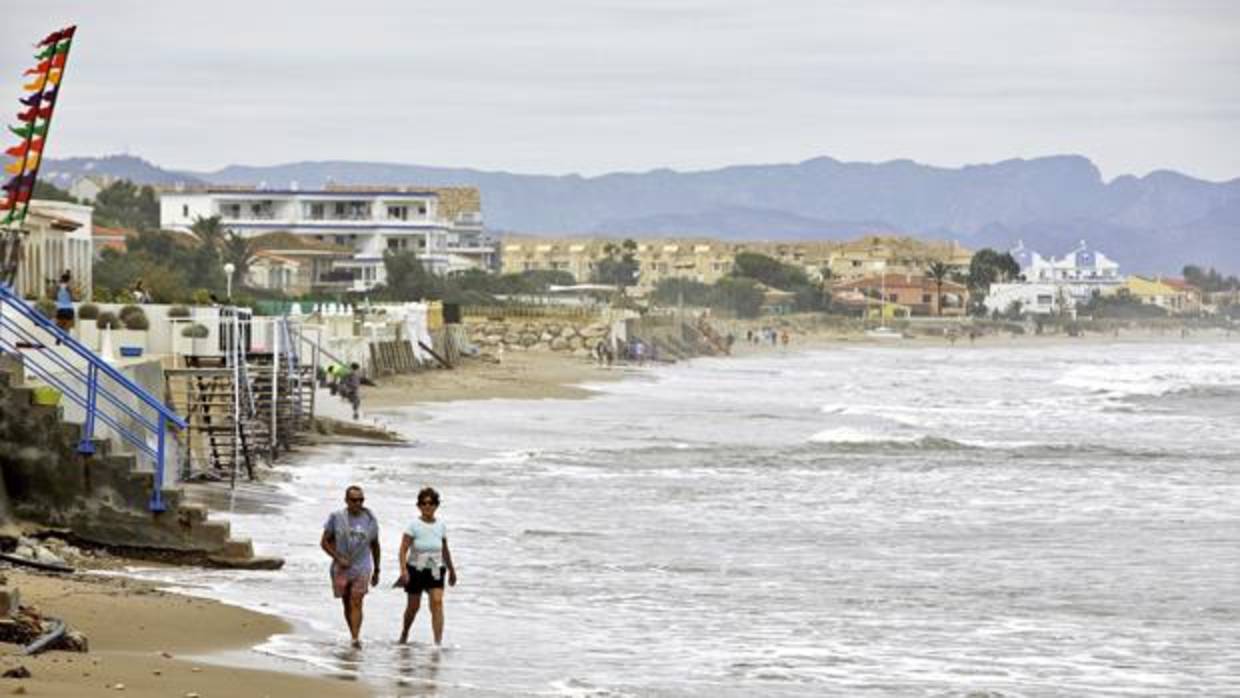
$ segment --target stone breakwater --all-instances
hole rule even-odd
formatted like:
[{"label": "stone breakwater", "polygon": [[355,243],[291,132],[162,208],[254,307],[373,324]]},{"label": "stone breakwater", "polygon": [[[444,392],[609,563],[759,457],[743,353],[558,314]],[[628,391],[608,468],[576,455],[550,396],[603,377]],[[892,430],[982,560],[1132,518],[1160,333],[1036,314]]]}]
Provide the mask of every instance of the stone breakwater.
[{"label": "stone breakwater", "polygon": [[489,351],[494,351],[502,348],[506,351],[546,351],[561,352],[588,358],[599,340],[608,338],[609,327],[601,322],[587,323],[576,323],[559,320],[511,320],[470,323],[466,325],[470,341]]}]

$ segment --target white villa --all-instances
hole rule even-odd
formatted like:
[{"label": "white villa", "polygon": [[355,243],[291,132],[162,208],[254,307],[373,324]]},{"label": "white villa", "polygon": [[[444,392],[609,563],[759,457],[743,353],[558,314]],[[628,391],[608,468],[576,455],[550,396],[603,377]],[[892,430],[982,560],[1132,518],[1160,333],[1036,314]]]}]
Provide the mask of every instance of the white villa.
[{"label": "white villa", "polygon": [[90,300],[93,284],[92,206],[57,201],[36,199],[31,201],[28,215],[24,227],[29,233],[23,244],[23,257],[17,271],[13,286],[16,291],[27,297],[42,299],[53,298],[57,280],[65,270],[71,272],[77,300]]},{"label": "white villa", "polygon": [[1119,265],[1099,251],[1091,250],[1083,239],[1076,247],[1060,258],[1048,258],[1026,248],[1021,241],[1009,252],[1021,268],[1022,281],[991,285],[984,304],[989,312],[1005,312],[1014,302],[1019,303],[1023,313],[1039,315],[1058,314],[1075,314],[1077,304],[1086,302],[1096,293],[1108,295],[1117,291],[1126,280],[1119,272]]},{"label": "white villa", "polygon": [[1116,285],[1123,283],[1123,278],[1119,273],[1119,265],[1101,252],[1090,250],[1083,239],[1078,246],[1060,258],[1045,258],[1036,252],[1025,248],[1022,240],[1010,253],[1020,266],[1025,281],[1032,283],[1074,283]]},{"label": "white villa", "polygon": [[319,242],[352,248],[352,257],[333,261],[312,283],[323,286],[344,285],[351,291],[367,291],[387,280],[382,257],[386,251],[415,251],[428,268],[440,274],[475,268],[491,270],[498,264],[498,244],[484,233],[478,189],[468,187],[416,188],[391,186],[347,186],[330,184],[323,190],[269,189],[262,187],[211,187],[196,189],[180,188],[160,193],[160,224],[164,229],[188,231],[198,217],[220,216],[223,227],[248,238],[281,230]]}]

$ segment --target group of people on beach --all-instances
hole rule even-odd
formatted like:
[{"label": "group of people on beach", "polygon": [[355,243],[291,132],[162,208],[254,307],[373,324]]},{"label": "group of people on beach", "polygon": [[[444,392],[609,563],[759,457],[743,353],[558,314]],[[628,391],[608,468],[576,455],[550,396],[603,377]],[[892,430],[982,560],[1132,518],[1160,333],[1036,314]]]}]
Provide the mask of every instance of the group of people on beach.
[{"label": "group of people on beach", "polygon": [[[345,490],[345,507],[332,513],[324,524],[320,545],[331,559],[330,577],[334,596],[342,601],[344,617],[351,635],[353,648],[361,648],[360,633],[363,617],[363,600],[370,588],[379,585],[381,556],[378,520],[364,504],[365,496],[361,486],[351,485]],[[399,642],[406,643],[410,629],[420,609],[423,593],[428,596],[435,645],[441,644],[444,626],[443,602],[445,585],[454,587],[458,579],[449,549],[445,524],[435,517],[441,500],[438,491],[426,486],[417,495],[418,516],[404,530],[398,555],[400,574],[394,585],[403,589],[407,596]]]},{"label": "group of people on beach", "polygon": [[789,346],[790,336],[787,330],[779,331],[774,328],[768,327],[764,327],[759,330],[749,329],[746,333],[746,342],[757,345],[768,343],[772,346],[777,346],[780,342],[785,347]]}]

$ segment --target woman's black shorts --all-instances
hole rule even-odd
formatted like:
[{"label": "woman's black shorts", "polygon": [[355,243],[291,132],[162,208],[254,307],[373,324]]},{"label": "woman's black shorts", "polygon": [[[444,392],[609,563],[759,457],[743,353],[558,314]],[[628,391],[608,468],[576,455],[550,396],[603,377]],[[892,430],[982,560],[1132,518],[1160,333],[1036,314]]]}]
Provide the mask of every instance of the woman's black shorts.
[{"label": "woman's black shorts", "polygon": [[408,566],[406,570],[408,578],[404,588],[408,594],[418,594],[431,589],[444,589],[444,581],[447,567],[440,567],[438,580],[434,577],[430,569],[418,569]]}]

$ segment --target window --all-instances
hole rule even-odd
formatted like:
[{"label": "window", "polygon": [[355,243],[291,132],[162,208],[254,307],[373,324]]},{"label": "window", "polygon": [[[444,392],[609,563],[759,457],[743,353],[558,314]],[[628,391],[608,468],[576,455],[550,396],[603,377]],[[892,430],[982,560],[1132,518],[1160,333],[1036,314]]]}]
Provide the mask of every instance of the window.
[{"label": "window", "polygon": [[345,204],[341,202],[335,204],[334,208],[334,212],[337,217],[342,217],[345,213]]},{"label": "window", "polygon": [[402,246],[402,241],[396,238],[389,238],[387,241],[387,249],[392,250],[399,250]]},{"label": "window", "polygon": [[407,220],[408,214],[408,208],[405,206],[387,206],[387,218],[390,220]]},{"label": "window", "polygon": [[1051,305],[1053,300],[1052,296],[1049,294],[1038,294],[1036,301],[1038,305]]},{"label": "window", "polygon": [[314,203],[310,205],[310,218],[313,220],[323,220],[325,212],[324,209],[324,204],[320,203]]},{"label": "window", "polygon": [[922,294],[922,304],[930,304],[932,301],[932,294]]},{"label": "window", "polygon": [[343,235],[335,235],[335,244],[340,245],[344,245],[348,244],[347,236]]},{"label": "window", "polygon": [[426,215],[427,211],[427,205],[424,203],[419,203],[418,206],[417,211],[419,215]]},{"label": "window", "polygon": [[182,209],[182,217],[188,218],[189,216],[189,207],[187,204],[183,204]]}]

